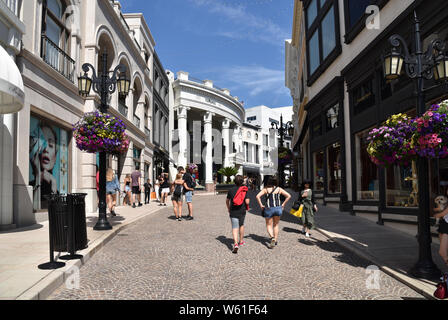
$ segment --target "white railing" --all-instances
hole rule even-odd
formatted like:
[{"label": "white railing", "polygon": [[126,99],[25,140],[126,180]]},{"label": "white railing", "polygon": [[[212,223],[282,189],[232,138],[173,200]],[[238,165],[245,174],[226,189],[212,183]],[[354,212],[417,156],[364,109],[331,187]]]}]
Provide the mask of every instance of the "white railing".
[{"label": "white railing", "polygon": [[17,16],[18,16],[18,5],[20,0],[0,0],[5,3],[8,8]]}]

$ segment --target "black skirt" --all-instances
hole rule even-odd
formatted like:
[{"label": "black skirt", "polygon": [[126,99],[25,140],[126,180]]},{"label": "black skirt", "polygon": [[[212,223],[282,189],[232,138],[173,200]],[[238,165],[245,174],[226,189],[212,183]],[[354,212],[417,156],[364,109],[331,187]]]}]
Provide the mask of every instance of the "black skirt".
[{"label": "black skirt", "polygon": [[438,232],[440,234],[448,234],[448,224],[443,218],[441,219],[440,220]]}]

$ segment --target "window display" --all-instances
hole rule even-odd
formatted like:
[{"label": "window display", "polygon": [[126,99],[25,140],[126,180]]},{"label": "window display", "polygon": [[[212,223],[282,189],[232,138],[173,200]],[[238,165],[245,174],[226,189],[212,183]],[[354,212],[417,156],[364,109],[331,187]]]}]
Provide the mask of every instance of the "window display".
[{"label": "window display", "polygon": [[370,200],[379,201],[379,192],[378,169],[376,165],[370,160],[367,150],[368,144],[367,138],[371,129],[369,129],[360,133],[356,135],[355,141],[356,145],[356,177],[357,199],[360,200]]},{"label": "window display", "polygon": [[341,145],[338,143],[332,145],[327,148],[328,180],[328,194],[336,194],[341,193],[342,174],[341,155]]},{"label": "window display", "polygon": [[323,151],[318,152],[313,154],[314,164],[314,187],[315,191],[323,191],[324,189],[324,155]]},{"label": "window display", "polygon": [[415,161],[407,166],[400,166],[396,165],[386,169],[386,206],[391,207],[418,207],[418,185],[417,166]]},{"label": "window display", "polygon": [[33,209],[36,211],[48,208],[46,196],[55,193],[68,194],[68,170],[69,166],[68,151],[68,132],[37,118],[31,117],[30,122],[30,152],[29,156],[30,162],[29,183],[33,188]]}]

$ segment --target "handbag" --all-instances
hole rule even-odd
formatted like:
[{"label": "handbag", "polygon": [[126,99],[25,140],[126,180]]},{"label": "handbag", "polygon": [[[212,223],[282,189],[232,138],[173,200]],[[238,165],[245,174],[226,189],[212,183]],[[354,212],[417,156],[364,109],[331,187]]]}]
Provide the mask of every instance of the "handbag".
[{"label": "handbag", "polygon": [[435,292],[434,291],[434,296],[439,299],[444,299],[448,298],[448,291],[447,286],[448,274],[444,274],[443,279],[442,281],[437,284],[437,288]]},{"label": "handbag", "polygon": [[297,210],[293,208],[290,210],[290,214],[295,216],[299,218],[302,218],[303,215],[303,211],[304,207],[302,203]]},{"label": "handbag", "polygon": [[151,192],[151,198],[150,196],[151,200],[157,199],[156,192]]}]

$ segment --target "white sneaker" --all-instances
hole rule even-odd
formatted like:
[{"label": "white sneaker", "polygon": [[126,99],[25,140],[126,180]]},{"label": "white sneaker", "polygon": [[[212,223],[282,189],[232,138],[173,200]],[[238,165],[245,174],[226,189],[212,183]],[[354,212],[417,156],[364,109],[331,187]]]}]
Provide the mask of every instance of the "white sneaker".
[{"label": "white sneaker", "polygon": [[310,237],[309,233],[306,233],[306,237],[309,238]]}]

